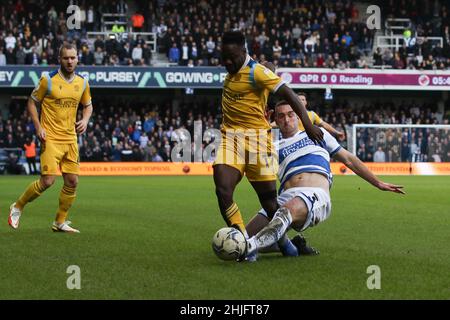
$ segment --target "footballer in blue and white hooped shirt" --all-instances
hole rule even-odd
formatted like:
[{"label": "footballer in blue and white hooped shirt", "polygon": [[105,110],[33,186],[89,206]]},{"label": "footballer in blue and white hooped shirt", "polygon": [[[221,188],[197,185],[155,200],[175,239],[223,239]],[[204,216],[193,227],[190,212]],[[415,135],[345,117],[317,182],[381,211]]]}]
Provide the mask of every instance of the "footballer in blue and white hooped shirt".
[{"label": "footballer in blue and white hooped shirt", "polygon": [[277,243],[283,255],[296,256],[300,251],[299,247],[293,244],[286,236],[286,231],[290,228],[300,232],[327,219],[331,212],[331,202],[329,190],[332,182],[332,174],[330,168],[330,156],[344,164],[356,174],[380,190],[403,194],[402,186],[380,181],[359,158],[340,146],[336,140],[326,131],[322,129],[324,138],[319,145],[310,140],[305,133],[298,130],[298,119],[289,104],[282,100],[276,105],[275,117],[283,138],[276,143],[279,159],[278,177],[281,183],[280,193],[277,199],[279,207],[273,217],[269,218],[264,210],[260,210],[258,214],[253,218],[246,227],[253,236],[246,240],[247,249],[245,258],[249,261],[256,261],[258,251],[270,249],[273,244]]},{"label": "footballer in blue and white hooped shirt", "polygon": [[[289,135],[286,139],[280,134],[280,139],[274,143],[277,153],[278,159],[278,178],[281,184],[278,193],[279,195],[277,200],[280,206],[297,196],[304,201],[308,208],[309,213],[305,224],[296,231],[302,231],[309,227],[312,227],[327,219],[331,212],[331,202],[328,190],[331,188],[333,178],[330,166],[330,158],[342,148],[334,137],[324,129],[320,128],[324,134],[324,140],[317,144],[309,138],[305,132],[297,129],[298,125],[294,124],[289,131]],[[291,178],[304,173],[315,173],[324,176],[328,182],[326,186],[327,192],[316,186],[311,187],[291,188],[285,190],[285,185]],[[258,213],[268,219],[268,215],[262,208]],[[279,130],[281,134],[283,130]]]}]

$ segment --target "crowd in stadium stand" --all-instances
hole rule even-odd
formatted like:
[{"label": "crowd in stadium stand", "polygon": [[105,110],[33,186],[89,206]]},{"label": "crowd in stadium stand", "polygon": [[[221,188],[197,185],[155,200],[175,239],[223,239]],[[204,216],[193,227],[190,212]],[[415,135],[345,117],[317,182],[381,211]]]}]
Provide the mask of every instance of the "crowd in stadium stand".
[{"label": "crowd in stadium stand", "polygon": [[[157,36],[158,51],[166,54],[171,63],[188,66],[220,66],[221,35],[224,30],[239,29],[245,33],[249,53],[258,61],[272,60],[277,67],[367,68],[373,64],[387,66],[398,69],[410,68],[427,69],[447,69],[450,65],[449,5],[444,1],[395,1],[382,5],[384,17],[408,17],[413,21],[413,27],[410,33],[406,32],[404,44],[399,51],[377,49],[372,53],[375,30],[371,30],[358,18],[362,15],[352,1],[291,1],[287,0],[249,1],[190,0],[186,1],[134,1],[138,11],[131,13],[125,0],[109,1],[104,0],[90,1],[88,5],[83,1],[71,1],[81,7],[81,29],[69,30],[67,26],[66,2],[48,2],[10,1],[0,4],[0,65],[11,64],[46,65],[57,64],[57,50],[63,41],[75,42],[80,49],[79,60],[81,65],[150,65],[152,53],[150,47],[142,37],[135,38],[124,30],[123,25],[113,25],[114,31],[123,35],[105,40],[100,36],[94,41],[87,41],[86,31],[101,31],[101,13],[125,13],[134,32],[154,32]],[[443,46],[426,39],[432,36],[443,37]]]},{"label": "crowd in stadium stand", "polygon": [[[446,162],[450,161],[450,129],[420,128],[398,128],[385,129],[371,128],[357,129],[356,134],[356,154],[361,160],[369,162]],[[402,103],[398,105],[391,103],[379,103],[345,107],[348,103],[334,106],[334,111],[324,113],[323,120],[334,125],[338,128],[351,128],[347,125],[360,124],[420,124],[424,125],[443,124],[450,125],[450,112],[436,112],[436,107],[431,104],[417,105],[419,104]]]},{"label": "crowd in stadium stand", "polygon": [[[372,57],[367,56],[372,52],[374,39],[374,30],[370,30],[359,18],[361,14],[352,1],[268,1],[250,2],[245,1],[233,2],[213,0],[214,1],[183,1],[174,5],[169,1],[160,1],[166,4],[156,8],[152,3],[145,7],[146,12],[157,12],[147,17],[152,31],[158,34],[160,49],[165,50],[170,61],[183,65],[218,65],[220,61],[221,33],[227,28],[240,29],[245,35],[249,54],[257,61],[271,60],[279,67],[369,68],[369,58],[373,58],[373,64],[388,66],[398,69],[411,68],[436,69],[447,69],[450,65],[450,42],[448,10],[443,1],[435,1],[432,6],[426,1],[391,1],[382,8],[388,7],[386,17],[407,17],[411,15],[413,26],[411,32],[412,36],[405,36],[405,45],[397,52],[390,50],[377,50]],[[439,36],[444,38],[443,46],[437,46],[425,37]]]},{"label": "crowd in stadium stand", "polygon": [[[170,102],[160,105],[143,103],[100,101],[96,103],[92,120],[86,133],[79,138],[80,154],[81,161],[174,161],[172,153],[178,136],[183,141],[182,135],[194,142],[194,126],[201,126],[202,136],[208,128],[220,128],[220,112],[216,102],[206,100],[194,103],[181,103],[174,113]],[[450,130],[422,129],[393,129],[386,130],[366,129],[357,131],[357,154],[363,161],[414,161],[443,162],[450,161]],[[446,114],[438,113],[435,105],[420,105],[383,103],[354,106],[341,102],[322,110],[317,110],[324,120],[347,134],[351,134],[349,125],[354,123],[389,124],[449,124],[450,112]],[[27,138],[31,138],[35,141],[33,124],[25,109],[25,103],[16,101],[11,106],[11,113],[8,119],[0,119],[0,148],[22,148]],[[211,142],[212,137],[206,136],[203,147]],[[190,138],[186,132],[176,131],[181,128],[188,130]],[[341,141],[342,146],[348,147],[346,141]],[[202,161],[213,161],[213,156]]]}]

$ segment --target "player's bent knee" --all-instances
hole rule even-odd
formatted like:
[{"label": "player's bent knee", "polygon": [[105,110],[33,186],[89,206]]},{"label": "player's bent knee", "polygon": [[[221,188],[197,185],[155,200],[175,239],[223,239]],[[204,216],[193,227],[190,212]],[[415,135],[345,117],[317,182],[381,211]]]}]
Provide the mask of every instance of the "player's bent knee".
[{"label": "player's bent knee", "polygon": [[72,188],[76,188],[78,184],[78,179],[76,178],[72,178],[74,179],[68,179],[66,184],[70,187]]},{"label": "player's bent knee", "polygon": [[275,214],[273,219],[278,218],[286,222],[287,225],[290,225],[292,222],[292,215],[290,212],[289,208],[285,206],[279,208]]},{"label": "player's bent knee", "polygon": [[53,185],[55,181],[55,176],[43,176],[41,179],[42,188],[47,189]]},{"label": "player's bent knee", "polygon": [[78,183],[78,175],[72,174],[64,174],[64,184],[69,187],[72,188],[76,188]]},{"label": "player's bent knee", "polygon": [[301,224],[302,226],[305,222],[308,214],[308,209],[304,201],[297,197],[292,199],[282,206],[287,208],[291,214],[292,220],[292,224],[295,225]]}]

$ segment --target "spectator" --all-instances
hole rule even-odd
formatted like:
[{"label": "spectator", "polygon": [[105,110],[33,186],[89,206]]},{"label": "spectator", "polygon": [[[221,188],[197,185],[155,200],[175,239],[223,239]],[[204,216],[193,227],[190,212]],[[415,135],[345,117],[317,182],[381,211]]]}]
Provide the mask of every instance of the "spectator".
[{"label": "spectator", "polygon": [[105,44],[100,35],[98,35],[94,43],[94,48],[96,52],[99,47],[103,50],[105,49]]},{"label": "spectator", "polygon": [[275,42],[272,49],[273,53],[273,59],[279,59],[281,56],[282,52],[282,48],[279,43],[279,40],[275,40]]},{"label": "spectator", "polygon": [[169,61],[172,62],[178,63],[178,62],[180,59],[180,51],[177,46],[175,42],[174,44],[173,42],[172,47],[169,52]]},{"label": "spectator", "polygon": [[47,13],[48,19],[50,21],[54,24],[58,23],[57,22],[57,20],[58,16],[54,6],[51,6]]},{"label": "spectator", "polygon": [[86,45],[82,47],[81,53],[81,57],[80,61],[82,65],[93,65],[95,60],[94,57],[94,56],[87,45]]},{"label": "spectator", "polygon": [[95,22],[95,14],[94,7],[91,5],[90,5],[87,11],[86,16],[86,25],[87,31],[95,31],[95,25],[94,20]]},{"label": "spectator", "polygon": [[16,140],[11,132],[13,131],[11,129],[8,134],[7,133],[6,138],[4,143],[4,147],[7,148],[14,148],[18,147],[18,142],[17,144]]},{"label": "spectator", "polygon": [[142,64],[143,56],[143,51],[140,43],[138,43],[136,47],[132,49],[132,59],[134,64],[136,65],[140,65]]},{"label": "spectator", "polygon": [[98,46],[94,54],[94,61],[95,65],[103,65],[104,63],[105,58],[105,54],[102,48],[102,47]]},{"label": "spectator", "polygon": [[378,47],[374,53],[373,55],[374,65],[379,66],[383,65],[382,55],[381,52],[381,48]]},{"label": "spectator", "polygon": [[34,142],[30,138],[26,138],[26,142],[23,146],[25,153],[26,160],[29,168],[29,173],[31,174],[35,174],[37,173],[36,164],[36,146]]},{"label": "spectator", "polygon": [[31,65],[39,65],[41,60],[41,59],[37,52],[36,53],[36,49],[34,47],[31,49],[31,53],[27,54],[26,59],[26,64]]},{"label": "spectator", "polygon": [[188,62],[189,58],[189,48],[187,44],[187,42],[183,42],[181,53],[181,65],[186,66]]},{"label": "spectator", "polygon": [[151,63],[152,54],[151,50],[146,42],[145,44],[144,42],[142,51],[143,50],[142,54],[145,65],[150,65]]},{"label": "spectator", "polygon": [[5,56],[7,66],[8,65],[12,65],[16,64],[16,58],[13,50],[10,46],[6,51]]},{"label": "spectator", "polygon": [[399,53],[397,52],[396,51],[393,66],[394,69],[403,69],[405,68],[405,64],[404,62],[401,58]]},{"label": "spectator", "polygon": [[136,12],[131,18],[133,29],[134,32],[142,32],[143,26],[145,21],[144,17],[140,12]]},{"label": "spectator", "polygon": [[144,156],[140,148],[136,145],[134,145],[132,149],[132,161],[136,162],[140,162],[143,161]]},{"label": "spectator", "polygon": [[122,150],[121,151],[120,157],[120,161],[125,162],[135,161],[134,160],[133,151],[128,143],[125,143]]},{"label": "spectator", "polygon": [[24,65],[25,63],[26,58],[26,54],[23,49],[22,45],[19,41],[19,43],[17,47],[15,56],[16,64],[20,65]]},{"label": "spectator", "polygon": [[206,41],[206,45],[208,56],[208,58],[212,58],[213,57],[216,45],[216,44],[212,36],[211,35],[208,39],[207,43]]},{"label": "spectator", "polygon": [[16,38],[13,36],[12,32],[9,32],[7,37],[4,39],[6,46],[5,45],[6,50],[10,49],[14,50],[17,42]]},{"label": "spectator", "polygon": [[142,148],[142,149],[146,147],[149,141],[147,134],[144,131],[139,138],[139,147]]},{"label": "spectator", "polygon": [[386,155],[384,151],[383,152],[382,147],[378,147],[378,150],[374,153],[373,160],[375,162],[385,162],[386,160]]},{"label": "spectator", "polygon": [[164,161],[162,157],[157,153],[156,148],[152,148],[151,155],[151,162],[162,162]]},{"label": "spectator", "polygon": [[128,5],[126,1],[124,0],[119,0],[117,4],[116,5],[115,12],[122,15],[126,15],[128,11]]},{"label": "spectator", "polygon": [[23,166],[20,164],[19,163],[19,157],[13,152],[9,154],[6,166],[6,170],[8,174],[12,174],[17,175],[22,174],[24,170]]},{"label": "spectator", "polygon": [[112,28],[111,32],[119,34],[121,34],[125,32],[125,28],[124,25],[120,24],[121,23],[117,20],[116,19],[115,23]]}]

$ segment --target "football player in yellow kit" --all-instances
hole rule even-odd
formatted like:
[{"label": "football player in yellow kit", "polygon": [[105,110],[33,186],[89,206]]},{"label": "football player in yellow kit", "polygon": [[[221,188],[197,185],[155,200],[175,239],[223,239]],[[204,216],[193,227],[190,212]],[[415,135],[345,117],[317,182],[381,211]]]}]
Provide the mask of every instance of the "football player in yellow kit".
[{"label": "football player in yellow kit", "polygon": [[271,126],[265,117],[265,110],[268,96],[270,92],[274,92],[289,102],[304,124],[306,132],[311,139],[317,142],[321,141],[323,137],[322,131],[313,125],[309,119],[305,108],[292,89],[287,86],[282,79],[267,68],[250,58],[246,51],[244,35],[238,31],[225,32],[222,38],[222,62],[228,73],[224,82],[222,97],[222,107],[223,119],[221,128],[222,138],[213,167],[216,192],[221,213],[228,226],[232,226],[238,229],[247,236],[241,213],[233,198],[235,188],[245,174],[258,196],[261,205],[271,217],[278,210],[276,187],[276,166],[270,133]]},{"label": "football player in yellow kit", "polygon": [[[36,129],[36,134],[41,142],[41,153],[40,157],[41,169],[41,177],[29,185],[25,191],[10,207],[8,222],[12,228],[17,229],[19,225],[19,220],[25,206],[39,196],[54,183],[59,168],[62,173],[64,184],[59,197],[59,208],[52,226],[52,231],[69,232],[78,232],[80,231],[70,226],[70,222],[66,220],[67,214],[75,199],[79,172],[79,159],[77,139],[77,134],[83,134],[86,130],[93,109],[88,80],[75,73],[78,60],[76,47],[70,44],[64,44],[59,51],[60,68],[52,72],[43,74],[37,86],[33,91],[29,99],[27,108]],[[82,119],[76,122],[77,110],[80,102],[83,106]],[[41,106],[40,119],[36,103]]]}]

